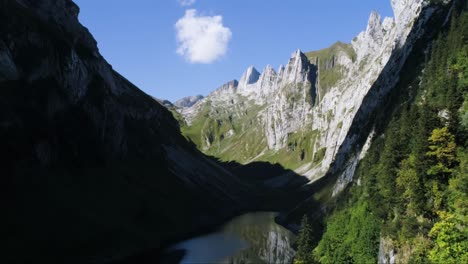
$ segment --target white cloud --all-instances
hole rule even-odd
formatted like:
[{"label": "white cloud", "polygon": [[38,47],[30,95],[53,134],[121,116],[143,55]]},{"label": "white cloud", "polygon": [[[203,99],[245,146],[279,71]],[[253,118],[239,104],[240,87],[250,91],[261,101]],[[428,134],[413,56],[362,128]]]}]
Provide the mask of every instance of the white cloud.
[{"label": "white cloud", "polygon": [[222,20],[222,16],[200,16],[195,9],[188,9],[182,18],[179,19],[175,25],[177,37],[178,45],[177,53],[185,57],[190,63],[212,63],[226,53],[229,42],[232,36],[231,30],[223,25]]},{"label": "white cloud", "polygon": [[193,5],[196,1],[197,0],[178,0],[179,4],[182,6],[189,6]]}]

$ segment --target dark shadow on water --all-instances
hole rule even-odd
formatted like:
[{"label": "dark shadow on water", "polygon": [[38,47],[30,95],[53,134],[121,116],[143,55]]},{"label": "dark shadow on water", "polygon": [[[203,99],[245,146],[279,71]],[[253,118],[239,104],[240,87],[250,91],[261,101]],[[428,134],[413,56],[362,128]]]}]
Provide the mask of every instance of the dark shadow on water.
[{"label": "dark shadow on water", "polygon": [[148,249],[138,254],[129,257],[115,263],[119,264],[142,263],[179,263],[184,256],[184,252],[168,250],[175,244],[184,240],[217,231],[222,225],[235,217],[249,212],[274,211],[278,212],[291,210],[300,202],[310,196],[312,191],[317,190],[319,185],[307,186],[308,181],[306,177],[296,174],[294,171],[286,169],[278,164],[273,164],[266,162],[255,162],[244,165],[236,162],[223,162],[214,157],[206,156],[209,159],[225,169],[231,172],[244,182],[250,186],[254,192],[244,199],[243,208],[220,220],[217,224],[213,224],[168,241],[160,247],[152,249]]},{"label": "dark shadow on water", "polygon": [[170,251],[166,251],[150,249],[146,250],[140,254],[132,256],[120,261],[112,262],[115,264],[169,264],[173,264],[180,263],[186,254],[185,250],[182,249]]},{"label": "dark shadow on water", "polygon": [[277,165],[257,163],[244,166],[234,163],[225,164],[203,155],[181,135],[179,125],[170,112],[115,71],[100,55],[95,40],[76,18],[78,9],[70,0],[57,1],[68,4],[49,5],[48,1],[16,1],[0,0],[0,57],[7,58],[6,63],[0,63],[0,153],[2,160],[0,201],[5,223],[0,230],[6,243],[5,255],[0,258],[2,263],[30,263],[34,262],[61,263],[97,263],[142,251],[138,257],[151,259],[159,250],[172,243],[213,229],[237,215],[251,211],[272,211],[285,210],[305,197],[300,187],[306,180]]}]

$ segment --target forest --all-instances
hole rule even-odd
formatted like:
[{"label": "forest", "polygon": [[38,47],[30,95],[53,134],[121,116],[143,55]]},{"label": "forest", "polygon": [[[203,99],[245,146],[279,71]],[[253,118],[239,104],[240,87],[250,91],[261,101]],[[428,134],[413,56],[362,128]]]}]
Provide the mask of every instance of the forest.
[{"label": "forest", "polygon": [[360,163],[355,174],[353,183],[333,205],[325,220],[323,235],[319,236],[305,215],[298,239],[298,251],[294,263],[376,263],[380,251],[393,250],[396,257],[396,263],[468,263],[468,146],[468,12],[461,9],[453,12],[451,21],[433,42],[423,70],[416,83],[412,83],[400,96],[395,109],[384,128],[378,131],[366,156]]}]

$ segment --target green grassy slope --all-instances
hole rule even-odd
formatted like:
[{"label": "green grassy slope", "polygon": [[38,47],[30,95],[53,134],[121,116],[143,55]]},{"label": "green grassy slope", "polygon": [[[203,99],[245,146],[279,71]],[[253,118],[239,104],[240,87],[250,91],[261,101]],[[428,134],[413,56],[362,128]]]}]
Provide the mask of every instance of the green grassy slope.
[{"label": "green grassy slope", "polygon": [[340,53],[344,53],[354,62],[356,55],[351,45],[341,42],[336,42],[331,46],[327,48],[321,50],[308,52],[306,55],[310,61],[314,64],[318,64],[319,94],[322,96],[342,78],[343,78],[343,72],[344,68],[340,65],[336,65],[336,61],[337,57]]},{"label": "green grassy slope", "polygon": [[[296,169],[307,163],[319,163],[323,157],[324,149],[320,150],[315,149],[315,143],[319,131],[302,130],[291,133],[288,137],[286,147],[279,150],[268,150],[268,146],[266,141],[264,127],[259,126],[259,113],[268,106],[259,106],[240,95],[236,95],[236,107],[226,106],[213,106],[212,102],[208,101],[203,104],[201,109],[190,126],[181,121],[181,129],[184,136],[195,143],[204,153],[218,158],[223,161],[236,161],[242,163],[246,163],[254,160],[280,164],[287,169]],[[320,95],[323,96],[329,88],[337,83],[343,76],[343,66],[335,65],[338,54],[343,53],[354,61],[355,54],[350,44],[338,42],[330,47],[322,50],[310,52],[306,54],[312,64],[319,62]],[[287,85],[278,92],[283,94],[291,106],[304,101],[313,104],[310,89],[311,84],[304,86],[298,84],[294,86]],[[303,88],[307,91],[304,98]],[[315,156],[314,151],[319,151]]]}]

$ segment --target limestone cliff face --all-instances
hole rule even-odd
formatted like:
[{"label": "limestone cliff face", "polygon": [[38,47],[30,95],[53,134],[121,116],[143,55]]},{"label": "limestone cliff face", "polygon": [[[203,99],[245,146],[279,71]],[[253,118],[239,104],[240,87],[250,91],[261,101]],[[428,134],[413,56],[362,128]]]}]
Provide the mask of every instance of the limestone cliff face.
[{"label": "limestone cliff face", "polygon": [[181,108],[194,106],[193,105],[196,103],[202,99],[203,99],[203,97],[202,95],[198,95],[196,96],[192,96],[186,97],[176,101],[174,104],[175,106]]},{"label": "limestone cliff face", "polygon": [[[246,72],[238,83],[231,83],[231,89],[220,88],[190,108],[181,111],[188,125],[181,129],[205,152],[227,160],[235,160],[247,163],[256,160],[278,162],[313,181],[322,177],[330,168],[330,164],[335,160],[339,149],[348,149],[351,156],[356,157],[350,160],[338,186],[344,186],[353,172],[361,151],[351,152],[352,140],[345,141],[357,112],[361,107],[364,98],[379,76],[387,81],[381,82],[379,92],[374,95],[376,104],[398,81],[398,73],[412,48],[411,44],[424,30],[423,26],[434,10],[425,7],[423,0],[392,0],[395,17],[382,19],[375,11],[370,14],[367,28],[352,40],[351,44],[337,43],[327,49],[305,53],[298,51],[294,52],[286,66],[280,66],[277,72],[268,65],[260,75],[252,66]],[[376,105],[368,104],[363,111],[371,111]],[[417,19],[421,22],[414,24]]]}]

